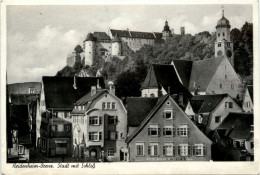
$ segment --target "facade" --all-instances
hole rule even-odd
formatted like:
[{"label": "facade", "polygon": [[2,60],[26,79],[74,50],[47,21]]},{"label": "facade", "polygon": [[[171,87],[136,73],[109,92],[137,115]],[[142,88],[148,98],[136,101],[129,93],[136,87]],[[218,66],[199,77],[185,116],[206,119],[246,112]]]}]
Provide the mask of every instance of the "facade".
[{"label": "facade", "polygon": [[196,125],[204,132],[210,137],[212,136],[212,132],[221,124],[230,112],[241,112],[243,111],[239,105],[227,94],[216,94],[214,95],[199,95],[192,97],[187,106],[185,110],[185,112]]},{"label": "facade", "polygon": [[42,77],[42,88],[40,102],[40,110],[41,116],[37,118],[37,145],[41,150],[44,153],[48,156],[72,155],[73,150],[72,145],[72,120],[70,114],[74,106],[74,102],[87,93],[91,91],[91,86],[95,86],[99,88],[104,87],[104,83],[103,78],[99,77]]},{"label": "facade", "polygon": [[240,93],[241,81],[231,64],[226,56],[219,56],[221,57],[212,58],[204,60],[198,61],[177,60],[173,60],[172,63],[177,73],[180,80],[185,87],[194,95],[199,94],[199,95],[212,94],[221,94],[228,93],[232,98],[236,98],[239,93]]},{"label": "facade", "polygon": [[234,60],[233,47],[233,43],[230,38],[230,30],[231,26],[229,22],[229,20],[224,17],[224,9],[222,12],[222,17],[218,22],[216,28],[216,37],[217,39],[215,43],[215,57],[217,57],[225,55],[228,59],[233,67],[234,67]]},{"label": "facade", "polygon": [[211,160],[211,146],[212,142],[200,131],[182,110],[174,100],[175,96],[166,95],[161,97],[158,102],[144,119],[140,125],[126,140],[128,146],[129,156],[129,161],[182,161],[180,160],[189,161],[207,161]]},{"label": "facade", "polygon": [[73,156],[86,161],[127,161],[127,152],[126,145],[125,141],[127,133],[127,117],[126,110],[122,103],[122,101],[115,96],[113,92],[103,89],[92,89],[92,91],[81,98],[76,102],[73,110],[71,114],[72,118],[73,132]]},{"label": "facade", "polygon": [[243,102],[242,106],[243,105],[242,107],[245,112],[253,112],[253,85],[247,85],[246,87],[246,91],[244,96],[243,98]]},{"label": "facade", "polygon": [[173,65],[156,64],[152,64],[149,69],[146,77],[142,85],[141,89],[142,93],[142,97],[159,97],[168,93],[170,94],[174,94],[178,95],[179,98],[178,103],[183,107],[187,104],[188,100],[192,97],[191,93],[183,86],[178,77],[178,75],[175,70],[173,66]]},{"label": "facade", "polygon": [[254,160],[254,139],[253,114],[243,113],[230,113],[222,123],[221,125],[217,127],[215,131],[213,136],[213,140],[216,144],[215,148],[212,153],[215,160],[222,161],[243,161],[247,160],[252,161]]}]

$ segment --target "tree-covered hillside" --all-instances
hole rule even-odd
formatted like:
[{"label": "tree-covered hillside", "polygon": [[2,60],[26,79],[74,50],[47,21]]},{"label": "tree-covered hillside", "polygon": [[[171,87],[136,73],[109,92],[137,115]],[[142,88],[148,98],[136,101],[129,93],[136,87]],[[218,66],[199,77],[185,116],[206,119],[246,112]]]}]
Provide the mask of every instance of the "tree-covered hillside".
[{"label": "tree-covered hillside", "polygon": [[[106,81],[115,81],[116,92],[119,97],[136,96],[140,96],[140,89],[146,75],[149,65],[153,63],[169,64],[174,59],[197,60],[201,60],[210,58],[214,56],[214,46],[215,36],[206,31],[205,31],[194,35],[196,36],[188,35],[182,36],[176,35],[163,43],[159,43],[154,45],[146,45],[136,52],[128,52],[123,42],[124,47],[123,52],[128,53],[126,57],[122,60],[116,57],[107,58],[105,59],[100,56],[96,56],[94,65],[91,67],[84,67],[81,62],[77,62],[72,68],[67,66],[62,70],[57,73],[57,76],[72,76],[84,70],[91,76],[95,76],[97,72],[104,77]],[[235,28],[231,30],[231,37],[234,44],[235,69],[242,79],[246,80],[247,84],[252,84],[253,64],[253,25],[246,22],[240,30]],[[74,49],[77,53],[76,49],[82,51],[78,46]]]}]

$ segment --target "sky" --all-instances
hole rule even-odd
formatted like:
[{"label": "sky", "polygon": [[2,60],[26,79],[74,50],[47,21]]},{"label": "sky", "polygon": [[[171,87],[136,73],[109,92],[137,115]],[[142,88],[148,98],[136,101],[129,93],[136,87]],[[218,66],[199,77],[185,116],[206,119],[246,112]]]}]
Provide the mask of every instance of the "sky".
[{"label": "sky", "polygon": [[[181,25],[185,27],[185,32],[193,35],[199,32],[205,31],[214,32],[217,22],[221,17],[222,12],[221,5],[216,5],[124,5],[91,5],[65,6],[51,5],[47,6],[39,5],[7,6],[7,79],[8,83],[41,81],[42,76],[53,76],[66,65],[66,61],[67,55],[71,53],[77,44],[82,45],[85,38],[88,33],[97,31],[108,32],[109,27],[113,29],[128,29],[137,31],[156,32],[161,32],[167,18],[171,30],[174,29],[174,33],[179,34]],[[252,5],[224,5],[225,17],[230,20],[231,28],[241,28],[245,22],[252,22]]]}]

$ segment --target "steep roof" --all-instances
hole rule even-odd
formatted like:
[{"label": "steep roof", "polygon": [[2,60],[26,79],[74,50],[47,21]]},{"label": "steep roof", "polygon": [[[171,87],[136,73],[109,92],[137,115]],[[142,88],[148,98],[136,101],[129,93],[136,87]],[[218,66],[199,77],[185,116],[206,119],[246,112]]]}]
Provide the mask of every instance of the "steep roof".
[{"label": "steep roof", "polygon": [[103,88],[105,87],[104,81],[102,77],[76,77],[76,85],[77,89],[74,89],[73,85],[74,83],[74,77],[48,77],[44,76],[42,79],[44,87],[44,91],[45,97],[46,108],[65,108],[72,109],[75,102],[80,98],[86,94],[91,91],[91,86],[96,86],[98,82],[102,89]]},{"label": "steep roof", "polygon": [[126,105],[128,117],[127,116],[128,121],[127,122],[129,127],[138,127],[144,119],[156,104],[158,102],[158,98],[152,98],[134,97],[128,97],[126,101]]},{"label": "steep roof", "polygon": [[193,107],[197,110],[198,108],[198,106],[200,106],[199,110],[196,112],[201,113],[208,113],[214,110],[217,106],[224,98],[228,96],[228,94],[212,94],[208,95],[201,95],[193,96],[190,101],[192,102],[191,105]]},{"label": "steep roof", "polygon": [[[146,77],[141,88],[143,89],[150,88],[158,88],[163,87],[165,90],[166,91],[171,94],[176,94],[183,93],[187,96],[191,97],[192,96],[188,90],[180,83],[178,76],[173,66],[174,65],[158,64],[152,64],[149,69]],[[170,91],[170,92],[168,91],[169,89]]]},{"label": "steep roof", "polygon": [[229,113],[228,115],[223,121],[217,129],[226,129],[230,131],[226,133],[226,136],[236,139],[247,139],[251,134],[251,125],[253,125],[253,114],[249,113]]},{"label": "steep roof", "polygon": [[121,41],[118,36],[117,33],[113,39],[113,42],[121,42]]},{"label": "steep roof", "polygon": [[253,95],[253,85],[247,85],[247,86],[249,93],[250,97],[252,101],[252,103],[254,98]]},{"label": "steep roof", "polygon": [[117,33],[118,37],[121,37],[136,38],[153,39],[158,39],[162,37],[162,33],[156,32],[152,33],[154,32],[144,32],[138,31],[122,30],[110,29],[112,35],[114,38]]},{"label": "steep roof", "polygon": [[83,105],[87,103],[88,102],[94,101],[93,100],[106,92],[108,92],[108,90],[104,89],[100,89],[102,90],[97,90],[97,92],[93,95],[91,95],[91,92],[88,93],[82,97],[78,100],[76,101],[75,105]]},{"label": "steep roof", "polygon": [[86,41],[95,41],[95,39],[92,33],[88,33],[88,34],[85,40],[84,39],[84,43]]},{"label": "steep roof", "polygon": [[41,90],[41,82],[27,82],[23,83],[19,83],[9,84],[7,86],[8,90],[8,94],[29,94],[29,88],[35,88],[35,93],[33,94],[40,94]]},{"label": "steep roof", "polygon": [[201,91],[205,91],[209,85],[219,66],[223,60],[225,56],[221,56],[219,57],[215,57],[208,59],[198,61],[178,60],[173,60],[174,65],[181,79],[184,86],[191,91],[193,91],[195,87],[194,88],[194,83],[197,89],[198,85]]},{"label": "steep roof", "polygon": [[106,34],[108,33],[102,32],[95,32],[94,31],[93,36],[97,41],[109,41],[112,39]]}]

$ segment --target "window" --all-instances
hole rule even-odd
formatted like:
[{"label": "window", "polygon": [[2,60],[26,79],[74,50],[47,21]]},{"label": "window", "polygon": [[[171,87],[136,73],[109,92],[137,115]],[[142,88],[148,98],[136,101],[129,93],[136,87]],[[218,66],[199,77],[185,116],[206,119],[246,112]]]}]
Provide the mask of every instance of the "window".
[{"label": "window", "polygon": [[24,146],[23,145],[19,145],[18,150],[19,155],[20,154],[24,154],[25,150]]},{"label": "window", "polygon": [[158,143],[150,143],[150,145],[148,147],[148,155],[154,156],[158,156],[159,155],[158,151],[159,151],[158,147]]},{"label": "window", "polygon": [[180,144],[178,147],[178,154],[181,156],[188,156],[189,154],[189,148],[188,144]]},{"label": "window", "polygon": [[225,107],[228,108],[233,108],[233,103],[231,102],[225,102]]},{"label": "window", "polygon": [[29,94],[34,94],[35,92],[35,88],[29,88]]},{"label": "window", "polygon": [[225,75],[225,79],[227,79],[227,75]]},{"label": "window", "polygon": [[218,37],[220,37],[220,33],[218,33]]},{"label": "window", "polygon": [[173,136],[174,134],[174,130],[173,126],[165,126],[163,129],[163,135],[166,136]]},{"label": "window", "polygon": [[89,140],[92,141],[97,141],[102,140],[102,132],[89,132]]},{"label": "window", "polygon": [[136,143],[136,155],[139,156],[144,156],[144,143]]},{"label": "window", "polygon": [[225,36],[225,33],[221,34],[224,36]]},{"label": "window", "polygon": [[179,136],[188,136],[189,134],[189,129],[187,124],[182,124],[182,126],[181,124],[177,130]]},{"label": "window", "polygon": [[246,102],[246,107],[249,108],[250,108],[251,105],[250,102]]},{"label": "window", "polygon": [[116,109],[116,107],[115,102],[112,102],[112,109]]},{"label": "window", "polygon": [[250,142],[250,148],[253,149],[254,149],[254,142]]},{"label": "window", "polygon": [[218,43],[218,47],[221,47],[221,43]]},{"label": "window", "polygon": [[118,138],[118,132],[116,131],[114,132],[110,132],[110,140],[117,140]]},{"label": "window", "polygon": [[150,127],[148,129],[148,135],[151,136],[158,136],[160,132],[160,128],[159,130],[158,125],[150,125]]},{"label": "window", "polygon": [[151,96],[149,97],[155,97],[154,93],[153,93],[149,95]]},{"label": "window", "polygon": [[220,88],[222,88],[222,83],[220,83]]},{"label": "window", "polygon": [[198,156],[205,156],[206,154],[206,147],[202,144],[195,144],[193,147],[193,155]]},{"label": "window", "polygon": [[70,125],[65,125],[65,131],[70,131]]},{"label": "window", "polygon": [[120,133],[120,138],[123,139],[124,139],[124,134],[122,133]]},{"label": "window", "polygon": [[217,123],[221,122],[221,116],[215,116],[215,123]]},{"label": "window", "polygon": [[89,125],[101,125],[102,123],[102,117],[100,116],[89,116]]},{"label": "window", "polygon": [[102,102],[102,109],[106,109],[106,103],[104,102]]},{"label": "window", "polygon": [[107,102],[107,109],[110,109],[110,102]]},{"label": "window", "polygon": [[112,125],[110,124],[115,124],[115,126],[118,122],[118,117],[116,116],[109,116],[109,124]]},{"label": "window", "polygon": [[164,118],[165,120],[169,120],[173,119],[173,111],[171,110],[165,110],[164,113]]},{"label": "window", "polygon": [[203,119],[201,115],[199,115],[198,118],[198,123],[202,123],[202,121]]},{"label": "window", "polygon": [[115,149],[111,148],[109,149],[108,150],[108,156],[114,156],[115,151],[113,150]]},{"label": "window", "polygon": [[173,143],[166,143],[163,147],[163,155],[170,156],[174,156],[175,154],[175,145],[174,147]]},{"label": "window", "polygon": [[234,89],[234,86],[235,85],[231,84],[231,89]]},{"label": "window", "polygon": [[65,112],[65,118],[71,118],[70,113],[71,112]]}]

